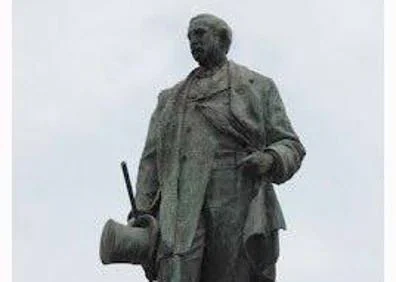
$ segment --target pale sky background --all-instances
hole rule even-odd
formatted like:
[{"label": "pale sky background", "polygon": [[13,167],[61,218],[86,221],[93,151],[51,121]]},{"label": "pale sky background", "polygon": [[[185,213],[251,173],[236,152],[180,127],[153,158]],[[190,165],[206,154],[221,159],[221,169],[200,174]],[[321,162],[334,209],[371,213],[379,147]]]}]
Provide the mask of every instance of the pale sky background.
[{"label": "pale sky background", "polygon": [[278,264],[279,282],[352,282],[370,282],[383,281],[383,66],[382,1],[345,0],[323,1],[244,1],[240,3],[225,1],[104,1],[14,0],[14,31],[13,170],[13,273],[15,282],[121,281],[146,281],[139,266],[121,265],[102,266],[98,254],[101,229],[109,217],[123,222],[130,207],[119,164],[120,160],[127,160],[134,181],[150,115],[155,105],[158,92],[184,78],[195,65],[189,53],[186,34],[189,18],[201,12],[210,12],[224,18],[233,27],[234,39],[229,58],[274,79],[277,84],[294,126],[307,149],[307,156],[301,169],[291,181],[276,188],[288,225],[288,230],[281,233],[281,256]]}]

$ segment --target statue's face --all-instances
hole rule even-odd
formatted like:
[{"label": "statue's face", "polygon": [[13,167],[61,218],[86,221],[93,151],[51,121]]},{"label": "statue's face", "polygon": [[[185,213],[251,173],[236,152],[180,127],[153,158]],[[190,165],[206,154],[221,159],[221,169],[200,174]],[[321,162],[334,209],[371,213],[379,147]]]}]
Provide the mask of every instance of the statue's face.
[{"label": "statue's face", "polygon": [[223,53],[220,46],[220,38],[213,30],[207,22],[203,20],[196,20],[191,23],[188,30],[188,38],[190,43],[190,47],[191,53],[194,59],[201,65],[207,65],[209,61]]}]

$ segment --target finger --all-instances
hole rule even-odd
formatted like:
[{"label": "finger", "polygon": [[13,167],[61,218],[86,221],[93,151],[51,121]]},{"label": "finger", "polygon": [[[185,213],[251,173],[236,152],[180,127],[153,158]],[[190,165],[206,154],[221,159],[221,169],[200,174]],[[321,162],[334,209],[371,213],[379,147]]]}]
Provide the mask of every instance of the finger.
[{"label": "finger", "polygon": [[237,163],[236,166],[238,168],[242,166],[246,166],[251,164],[251,162],[252,156],[248,156],[244,158]]},{"label": "finger", "polygon": [[127,223],[128,226],[133,227],[136,221],[136,219],[134,218],[132,218],[128,220]]}]

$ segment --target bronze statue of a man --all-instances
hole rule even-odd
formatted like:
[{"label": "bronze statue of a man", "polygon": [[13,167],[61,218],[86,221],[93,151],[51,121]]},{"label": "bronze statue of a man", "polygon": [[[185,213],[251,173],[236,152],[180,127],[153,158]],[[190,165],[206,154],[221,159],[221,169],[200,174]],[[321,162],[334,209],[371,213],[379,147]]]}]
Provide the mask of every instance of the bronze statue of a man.
[{"label": "bronze statue of a man", "polygon": [[279,255],[278,230],[285,228],[285,222],[272,183],[280,184],[290,179],[300,166],[306,152],[289,120],[275,84],[272,80],[227,59],[227,55],[232,39],[231,28],[221,19],[209,14],[201,14],[191,19],[188,30],[188,36],[192,55],[199,65],[183,80],[171,88],[163,91],[159,94],[157,106],[152,116],[138,172],[136,201],[139,211],[153,215],[158,219],[160,230],[155,260],[157,280],[163,282],[250,282],[275,280],[275,264]]}]

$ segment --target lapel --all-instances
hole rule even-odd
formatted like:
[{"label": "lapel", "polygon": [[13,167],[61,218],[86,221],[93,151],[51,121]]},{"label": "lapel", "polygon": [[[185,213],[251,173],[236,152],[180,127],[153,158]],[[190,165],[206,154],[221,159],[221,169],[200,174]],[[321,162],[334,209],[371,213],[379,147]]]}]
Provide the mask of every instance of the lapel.
[{"label": "lapel", "polygon": [[264,94],[258,92],[253,86],[254,80],[258,78],[254,74],[254,73],[245,68],[238,65],[231,60],[229,65],[230,69],[230,82],[231,86],[230,99],[230,110],[234,116],[246,130],[247,134],[251,136],[250,140],[255,140],[256,146],[262,147],[263,142],[265,142],[264,125],[263,121],[262,96]]},{"label": "lapel", "polygon": [[189,81],[189,75],[188,77],[170,89],[166,90],[168,91],[167,96],[161,111],[159,115],[159,118],[161,125],[159,129],[160,133],[170,127],[168,126],[174,127],[177,123],[178,119],[182,113],[183,107],[183,100],[185,97],[185,90]]}]

